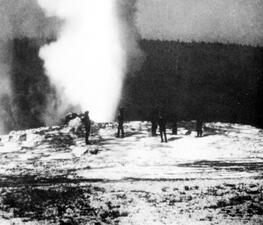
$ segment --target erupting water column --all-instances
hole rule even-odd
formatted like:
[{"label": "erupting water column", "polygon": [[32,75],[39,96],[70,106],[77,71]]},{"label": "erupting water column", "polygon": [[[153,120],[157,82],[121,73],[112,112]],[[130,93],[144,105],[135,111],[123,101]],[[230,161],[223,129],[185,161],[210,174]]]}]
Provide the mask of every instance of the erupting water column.
[{"label": "erupting water column", "polygon": [[82,110],[89,110],[92,119],[99,122],[111,121],[118,105],[122,86],[123,76],[125,68],[125,54],[122,48],[117,11],[116,0],[38,0],[41,6],[44,8],[48,15],[55,15],[63,20],[64,24],[58,36],[57,41],[43,47],[40,52],[40,56],[44,61],[45,68],[51,80],[58,90],[62,90],[69,103],[79,104]]}]

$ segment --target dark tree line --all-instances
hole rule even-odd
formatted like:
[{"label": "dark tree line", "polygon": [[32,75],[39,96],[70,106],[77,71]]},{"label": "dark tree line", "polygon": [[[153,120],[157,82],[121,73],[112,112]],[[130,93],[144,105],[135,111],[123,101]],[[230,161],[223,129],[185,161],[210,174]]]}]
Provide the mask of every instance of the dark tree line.
[{"label": "dark tree line", "polygon": [[[165,112],[168,120],[173,121],[176,116],[178,120],[190,120],[202,116],[207,121],[219,121],[245,123],[263,127],[263,63],[263,48],[257,47],[251,47],[231,44],[227,45],[216,43],[212,44],[202,43],[190,43],[151,41],[141,40],[140,45],[145,54],[144,61],[140,69],[130,68],[124,84],[121,103],[126,112],[125,119],[130,120],[150,120],[153,109],[160,108]],[[48,104],[48,95],[55,96],[55,92],[51,85],[43,67],[43,62],[39,57],[39,49],[42,43],[36,40],[26,39],[17,39],[13,41],[12,66],[11,76],[12,80],[13,96],[2,96],[0,100],[1,106],[5,111],[5,118],[6,130],[32,128],[44,125],[43,114]]]},{"label": "dark tree line", "polygon": [[141,68],[138,72],[128,75],[125,83],[123,96],[121,104],[130,110],[129,119],[148,119],[151,111],[155,107],[160,107],[166,112],[168,119],[172,120],[175,115],[180,119],[186,120],[193,119],[199,116],[203,117],[206,121],[220,121],[251,124],[263,127],[263,112],[262,108],[263,80],[263,70],[262,66],[263,54],[263,49],[258,47],[251,47],[231,44],[209,43],[190,43],[151,41],[142,40],[140,44],[146,55],[146,58]]}]

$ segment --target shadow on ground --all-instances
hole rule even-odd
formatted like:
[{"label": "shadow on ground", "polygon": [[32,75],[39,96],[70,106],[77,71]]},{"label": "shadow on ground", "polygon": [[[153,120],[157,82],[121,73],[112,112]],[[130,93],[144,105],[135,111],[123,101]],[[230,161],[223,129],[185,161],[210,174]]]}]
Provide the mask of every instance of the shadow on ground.
[{"label": "shadow on ground", "polygon": [[127,216],[127,212],[121,212],[119,204],[112,203],[110,200],[107,202],[101,202],[98,197],[106,191],[102,188],[96,187],[90,185],[83,187],[68,185],[69,186],[53,187],[55,186],[46,188],[40,187],[25,186],[20,188],[1,189],[2,197],[0,206],[0,210],[11,212],[11,217],[17,218],[21,218],[23,222],[31,221],[35,220],[40,221],[49,221],[50,224],[68,225],[89,224],[118,224],[120,217]]},{"label": "shadow on ground", "polygon": [[263,169],[263,162],[234,162],[216,161],[212,161],[203,160],[199,161],[195,161],[191,163],[187,163],[179,164],[176,166],[183,167],[193,167],[197,168],[200,167],[204,168],[209,167],[219,169],[223,169],[235,171],[254,171],[252,172],[258,171],[262,171]]}]

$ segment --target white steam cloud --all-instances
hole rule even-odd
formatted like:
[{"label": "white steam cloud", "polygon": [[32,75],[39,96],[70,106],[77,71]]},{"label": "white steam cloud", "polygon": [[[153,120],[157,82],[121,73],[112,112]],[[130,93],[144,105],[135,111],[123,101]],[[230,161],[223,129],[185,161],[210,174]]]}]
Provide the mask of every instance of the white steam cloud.
[{"label": "white steam cloud", "polygon": [[5,131],[5,125],[3,119],[4,118],[8,117],[7,113],[4,109],[3,102],[3,98],[9,97],[11,94],[11,89],[9,73],[10,73],[10,62],[11,60],[9,51],[9,47],[7,42],[3,40],[0,40],[0,102],[0,134],[4,133]]},{"label": "white steam cloud", "polygon": [[43,47],[40,52],[40,56],[44,60],[47,73],[63,97],[60,108],[65,108],[64,104],[78,104],[82,111],[89,110],[92,119],[96,121],[109,121],[113,119],[119,101],[122,85],[123,76],[125,73],[126,61],[125,52],[122,48],[120,30],[117,13],[117,0],[38,0],[40,4],[46,11],[48,15],[57,16],[65,21],[64,25],[58,37],[57,41]]},{"label": "white steam cloud", "polygon": [[129,73],[129,74],[133,74],[133,72],[139,69],[144,60],[144,53],[140,48],[138,41],[141,38],[139,34],[136,26],[136,22],[135,18],[137,9],[136,6],[136,0],[118,0],[118,10],[119,18],[121,26],[122,34],[122,42],[125,49],[125,51],[127,59],[127,69]]},{"label": "white steam cloud", "polygon": [[196,41],[211,42],[234,43],[248,45],[263,45],[263,0],[164,0],[137,0],[137,8],[138,10],[136,20],[138,29],[141,35],[145,39],[174,40],[178,40],[186,42]]}]

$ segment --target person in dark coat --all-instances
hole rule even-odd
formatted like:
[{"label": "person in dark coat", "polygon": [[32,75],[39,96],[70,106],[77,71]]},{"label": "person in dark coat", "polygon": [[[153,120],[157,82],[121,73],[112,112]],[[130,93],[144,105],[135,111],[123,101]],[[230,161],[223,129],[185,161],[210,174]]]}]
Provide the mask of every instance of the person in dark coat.
[{"label": "person in dark coat", "polygon": [[87,145],[90,144],[89,139],[91,126],[91,122],[89,116],[89,111],[86,111],[84,114],[83,118],[82,119],[83,125],[84,123],[85,131],[85,142]]},{"label": "person in dark coat", "polygon": [[201,119],[197,119],[196,124],[197,137],[202,137],[202,129],[203,123]]},{"label": "person in dark coat", "polygon": [[167,142],[166,129],[166,122],[164,117],[160,114],[159,117],[158,121],[160,134],[161,138],[161,142],[165,142],[163,141]]},{"label": "person in dark coat", "polygon": [[124,130],[123,126],[124,120],[124,108],[120,108],[119,111],[118,117],[117,118],[118,122],[117,137],[120,137],[120,133],[122,138],[124,137]]}]

